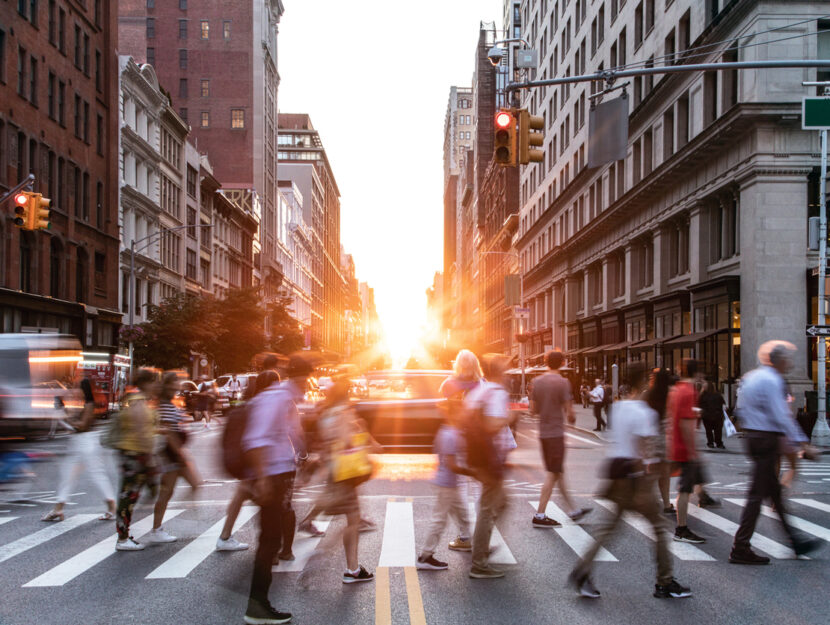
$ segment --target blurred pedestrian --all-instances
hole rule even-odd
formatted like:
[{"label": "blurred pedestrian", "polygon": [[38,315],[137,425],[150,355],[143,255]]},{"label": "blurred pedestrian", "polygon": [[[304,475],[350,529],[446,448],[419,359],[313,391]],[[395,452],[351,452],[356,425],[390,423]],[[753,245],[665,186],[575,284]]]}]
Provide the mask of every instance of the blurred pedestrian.
[{"label": "blurred pedestrian", "polygon": [[194,416],[195,420],[204,420],[204,427],[210,430],[211,396],[213,390],[213,386],[208,380],[206,375],[200,376],[200,383],[197,390],[195,414]]},{"label": "blurred pedestrian", "polygon": [[705,382],[698,399],[698,405],[700,409],[700,415],[705,429],[707,440],[707,447],[712,448],[725,449],[723,442],[723,430],[724,408],[725,404],[723,396],[718,392],[715,386],[712,382]]},{"label": "blurred pedestrian", "polygon": [[758,356],[761,365],[743,377],[737,408],[743,427],[747,450],[753,464],[752,482],[731,551],[729,561],[736,564],[769,564],[770,558],[755,553],[751,548],[751,542],[763,500],[770,498],[797,555],[805,555],[821,546],[821,540],[808,538],[793,528],[788,520],[776,469],[782,437],[786,437],[791,444],[802,448],[806,455],[812,456],[816,451],[807,444],[807,438],[792,417],[791,409],[785,398],[785,384],[783,376],[792,369],[792,358],[796,351],[795,345],[784,341],[770,341],[759,347]]},{"label": "blurred pedestrian", "polygon": [[587,383],[583,381],[582,385],[581,385],[579,390],[582,404],[582,407],[586,409],[590,407],[590,388]]},{"label": "blurred pedestrian", "polygon": [[160,431],[164,438],[164,445],[159,458],[160,463],[159,471],[161,475],[157,500],[154,509],[154,520],[152,529],[148,536],[148,543],[167,543],[176,541],[176,537],[165,531],[162,526],[163,518],[179,477],[183,477],[190,485],[194,493],[199,488],[202,480],[189,453],[185,447],[187,433],[183,426],[185,416],[172,401],[179,390],[178,374],[174,372],[166,372],[162,378],[157,411],[159,418]]},{"label": "blurred pedestrian", "polygon": [[157,420],[157,415],[151,404],[155,399],[158,392],[158,385],[153,371],[141,369],[136,373],[133,384],[138,390],[125,396],[125,406],[114,418],[118,419],[120,431],[119,441],[115,444],[119,454],[121,473],[121,484],[116,515],[117,538],[116,549],[120,551],[135,551],[144,549],[145,545],[134,540],[129,533],[133,510],[137,502],[142,488],[147,488],[152,496],[156,495],[156,463],[153,455]]},{"label": "blurred pedestrian", "polygon": [[233,374],[227,384],[227,389],[229,393],[230,399],[232,402],[236,402],[242,399],[241,395],[242,387],[241,382],[238,378],[236,374]]},{"label": "blurred pedestrian", "polygon": [[660,598],[682,598],[691,596],[690,589],[682,586],[673,577],[673,563],[669,548],[669,531],[666,520],[660,515],[659,505],[654,495],[654,477],[650,470],[654,463],[653,447],[655,438],[659,435],[657,415],[640,397],[645,384],[647,371],[644,363],[636,362],[628,366],[626,375],[630,394],[616,403],[612,441],[608,448],[607,478],[610,480],[605,497],[615,504],[614,517],[601,527],[594,542],[568,577],[582,597],[599,598],[600,594],[591,578],[592,563],[601,547],[611,538],[624,513],[630,511],[639,513],[651,524],[656,540],[657,579],[653,596]]},{"label": "blurred pedestrian", "polygon": [[605,421],[604,428],[607,429],[611,427],[611,408],[614,402],[614,394],[613,387],[605,381],[603,384],[603,402],[602,406],[605,414]]},{"label": "blurred pedestrian", "polygon": [[78,416],[71,416],[69,420],[76,433],[69,438],[66,455],[60,467],[60,480],[57,492],[56,503],[52,510],[42,517],[42,521],[52,522],[64,520],[64,508],[70,494],[82,470],[87,469],[92,480],[106,504],[106,510],[98,520],[114,520],[116,508],[114,488],[109,478],[108,463],[104,457],[105,451],[100,442],[100,433],[93,430],[95,415],[95,405],[90,380],[84,376],[79,383],[79,389],[83,399],[83,406]]},{"label": "blurred pedestrian", "polygon": [[296,397],[302,396],[307,380],[313,369],[311,363],[302,355],[293,355],[288,366],[288,381],[283,385],[272,385],[251,401],[242,442],[246,463],[251,468],[253,497],[260,508],[260,531],[247,610],[244,618],[246,623],[287,623],[291,618],[290,613],[277,611],[271,606],[268,595],[272,579],[272,565],[281,548],[284,521],[290,506],[290,499],[296,471],[296,455],[305,453],[305,445],[296,405]]},{"label": "blurred pedestrian", "polygon": [[574,505],[568,493],[565,482],[564,469],[565,446],[564,441],[565,419],[570,424],[575,423],[570,383],[558,373],[564,362],[564,356],[560,350],[552,350],[546,354],[546,361],[549,371],[536,379],[530,403],[531,412],[540,416],[539,435],[542,454],[546,475],[541,490],[537,511],[532,520],[532,527],[545,529],[561,526],[559,522],[548,517],[545,512],[554,487],[558,485],[559,491],[566,506],[567,514],[575,522],[591,511],[591,508],[581,508]]},{"label": "blurred pedestrian", "polygon": [[453,374],[444,381],[439,390],[440,394],[449,401],[447,405],[448,409],[453,410],[462,405],[464,396],[471,390],[481,385],[483,376],[481,366],[478,359],[473,352],[462,348],[458,353],[454,362]]},{"label": "blurred pedestrian", "polygon": [[667,400],[673,381],[673,377],[670,371],[664,368],[657,368],[652,370],[649,379],[649,387],[643,394],[643,398],[656,415],[656,423],[659,435],[655,443],[654,455],[657,461],[650,469],[657,479],[657,483],[665,514],[676,514],[676,510],[670,499],[670,484],[672,465],[667,458],[666,423]]},{"label": "blurred pedestrian", "polygon": [[593,410],[594,417],[596,421],[596,426],[594,430],[598,432],[606,427],[606,423],[602,416],[602,410],[604,403],[605,392],[600,380],[596,378],[594,388],[590,391],[589,395]]}]

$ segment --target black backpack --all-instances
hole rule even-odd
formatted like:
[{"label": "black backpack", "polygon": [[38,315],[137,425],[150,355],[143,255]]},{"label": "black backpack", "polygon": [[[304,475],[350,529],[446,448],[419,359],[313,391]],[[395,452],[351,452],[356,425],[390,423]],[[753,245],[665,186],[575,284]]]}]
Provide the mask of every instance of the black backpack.
[{"label": "black backpack", "polygon": [[233,407],[227,414],[225,427],[222,435],[221,442],[222,465],[227,473],[232,477],[238,479],[246,479],[250,477],[242,448],[242,440],[248,423],[248,403]]},{"label": "black backpack", "polygon": [[486,390],[479,403],[476,407],[467,409],[464,418],[464,435],[466,446],[466,458],[468,467],[475,470],[483,477],[500,479],[504,473],[496,440],[497,433],[492,434],[486,431],[485,424],[484,405],[487,395]]}]

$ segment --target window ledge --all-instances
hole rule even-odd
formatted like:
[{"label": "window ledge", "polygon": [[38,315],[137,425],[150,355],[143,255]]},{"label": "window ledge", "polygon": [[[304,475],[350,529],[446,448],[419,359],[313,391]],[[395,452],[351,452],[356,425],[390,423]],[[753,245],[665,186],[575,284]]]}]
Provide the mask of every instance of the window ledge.
[{"label": "window ledge", "polygon": [[690,272],[688,271],[684,273],[668,279],[667,283],[669,286],[673,286],[681,284],[690,280]]},{"label": "window ledge", "polygon": [[707,271],[711,272],[716,271],[730,267],[736,266],[740,264],[740,256],[741,255],[737,254],[729,258],[720,260],[707,266]]}]

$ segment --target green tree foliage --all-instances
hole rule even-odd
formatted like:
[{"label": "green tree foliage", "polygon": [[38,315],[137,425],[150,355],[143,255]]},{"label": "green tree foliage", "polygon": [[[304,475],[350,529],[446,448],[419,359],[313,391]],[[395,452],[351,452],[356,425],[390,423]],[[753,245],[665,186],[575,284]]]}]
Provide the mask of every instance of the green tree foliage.
[{"label": "green tree foliage", "polygon": [[293,317],[291,308],[292,298],[284,293],[280,293],[276,300],[268,305],[268,313],[271,323],[271,350],[283,354],[289,354],[304,347],[304,336],[300,330],[297,320]]},{"label": "green tree foliage", "polygon": [[135,332],[134,356],[135,362],[140,365],[171,369],[186,367],[190,364],[191,351],[198,351],[213,331],[210,318],[204,315],[204,300],[194,295],[181,293],[166,299],[158,305],[151,305],[148,309],[148,321],[140,325],[142,332]]},{"label": "green tree foliage", "polygon": [[219,372],[239,372],[247,370],[255,354],[266,349],[264,326],[265,311],[261,305],[261,300],[258,288],[231,289],[223,300],[209,300],[206,305],[208,316],[212,319],[215,329],[211,337],[204,345],[204,352],[214,361]]}]

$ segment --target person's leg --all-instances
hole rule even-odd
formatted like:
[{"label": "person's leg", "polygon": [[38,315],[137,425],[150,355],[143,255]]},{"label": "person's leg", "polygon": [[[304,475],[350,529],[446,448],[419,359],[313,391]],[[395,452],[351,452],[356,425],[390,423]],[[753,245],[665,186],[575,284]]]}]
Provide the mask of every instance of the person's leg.
[{"label": "person's leg", "polygon": [[447,524],[447,520],[451,505],[452,505],[453,495],[457,490],[453,487],[449,487],[435,486],[436,497],[428,527],[427,535],[420,552],[421,558],[428,558],[433,555]]},{"label": "person's leg", "polygon": [[280,476],[268,476],[271,493],[270,500],[260,503],[260,531],[254,563],[249,599],[249,603],[258,603],[261,607],[270,605],[268,595],[272,579],[272,568],[274,559],[279,550],[284,491],[286,485]]},{"label": "person's leg", "polygon": [[670,493],[671,467],[670,463],[664,461],[660,463],[660,466],[658,470],[658,484],[664,510],[671,507]]},{"label": "person's leg", "polygon": [[652,526],[656,540],[657,580],[657,584],[664,585],[670,583],[673,577],[673,562],[669,547],[670,535],[667,520],[661,515],[658,501],[654,494],[654,488],[653,481],[649,478],[641,478],[635,485],[634,505],[636,511],[642,515]]},{"label": "person's leg", "polygon": [[580,511],[574,505],[572,500],[568,492],[566,485],[564,472],[553,474],[554,483],[557,487],[566,507],[566,511],[570,514]]},{"label": "person's leg", "polygon": [[498,485],[496,480],[488,480],[481,483],[481,495],[476,523],[473,535],[472,548],[472,568],[484,569],[488,568],[490,541],[493,527],[497,514]]},{"label": "person's leg", "polygon": [[593,403],[593,410],[594,416],[596,423],[595,431],[600,431],[604,422],[602,418],[601,409],[602,411],[602,405],[599,403]]},{"label": "person's leg", "polygon": [[718,448],[723,446],[723,416],[715,421],[713,431],[715,444]]},{"label": "person's leg", "polygon": [[115,510],[115,494],[113,486],[108,475],[107,469],[102,455],[104,450],[100,443],[100,438],[96,432],[88,432],[81,435],[85,437],[84,443],[86,461],[86,465],[93,482],[96,486],[107,505],[107,512],[114,514]]},{"label": "person's leg", "polygon": [[704,419],[703,421],[707,442],[707,446],[713,446],[715,441],[714,423],[709,419]]},{"label": "person's leg", "polygon": [[594,537],[594,541],[575,566],[571,574],[572,578],[579,581],[590,574],[593,561],[600,549],[613,535],[623,513],[630,505],[628,499],[631,497],[624,492],[627,487],[624,480],[615,480],[610,486],[607,497],[614,502],[615,508],[612,518],[600,527]]},{"label": "person's leg", "polygon": [[282,503],[283,508],[281,513],[282,517],[281,538],[281,545],[279,555],[281,559],[293,559],[293,544],[296,528],[296,514],[292,506],[293,490],[294,481],[296,473],[292,472],[286,475],[286,482],[287,484]]},{"label": "person's leg", "polygon": [[82,453],[80,437],[84,434],[74,434],[70,439],[67,448],[67,452],[61,464],[60,473],[60,479],[56,497],[57,501],[52,512],[56,514],[61,514],[70,494],[80,474],[83,470],[85,465],[85,460]]},{"label": "person's leg", "polygon": [[740,523],[734,539],[733,551],[748,550],[760,511],[762,502],[769,492],[770,473],[774,476],[774,456],[777,452],[777,439],[772,446],[769,437],[752,434],[746,439],[753,465],[752,481],[745,506],[741,515]]},{"label": "person's leg", "polygon": [[225,522],[222,531],[219,538],[223,540],[228,540],[232,534],[233,526],[237,518],[243,503],[250,495],[247,483],[243,481],[238,484],[235,492],[228,506]]},{"label": "person's leg", "polygon": [[359,565],[358,553],[359,537],[359,529],[361,521],[360,513],[359,509],[347,512],[346,517],[347,525],[343,532],[343,541],[347,570],[352,571],[358,570]]},{"label": "person's leg", "polygon": [[132,454],[121,452],[120,456],[121,466],[121,483],[116,512],[116,527],[119,541],[128,539],[133,509],[138,499],[140,489],[143,482],[141,478],[141,469],[139,460]]},{"label": "person's leg", "polygon": [[459,533],[458,536],[463,539],[469,540],[471,536],[469,513],[469,509],[463,496],[460,487],[452,487],[449,497],[450,501],[449,511],[458,528]]},{"label": "person's leg", "polygon": [[179,470],[175,470],[164,473],[161,477],[158,497],[154,507],[154,513],[153,530],[157,530],[161,527],[163,518],[169,502],[173,494],[176,482],[179,476]]},{"label": "person's leg", "polygon": [[555,474],[546,471],[544,480],[541,489],[537,512],[538,515],[544,515],[548,503],[552,494],[553,488],[555,484]]}]

